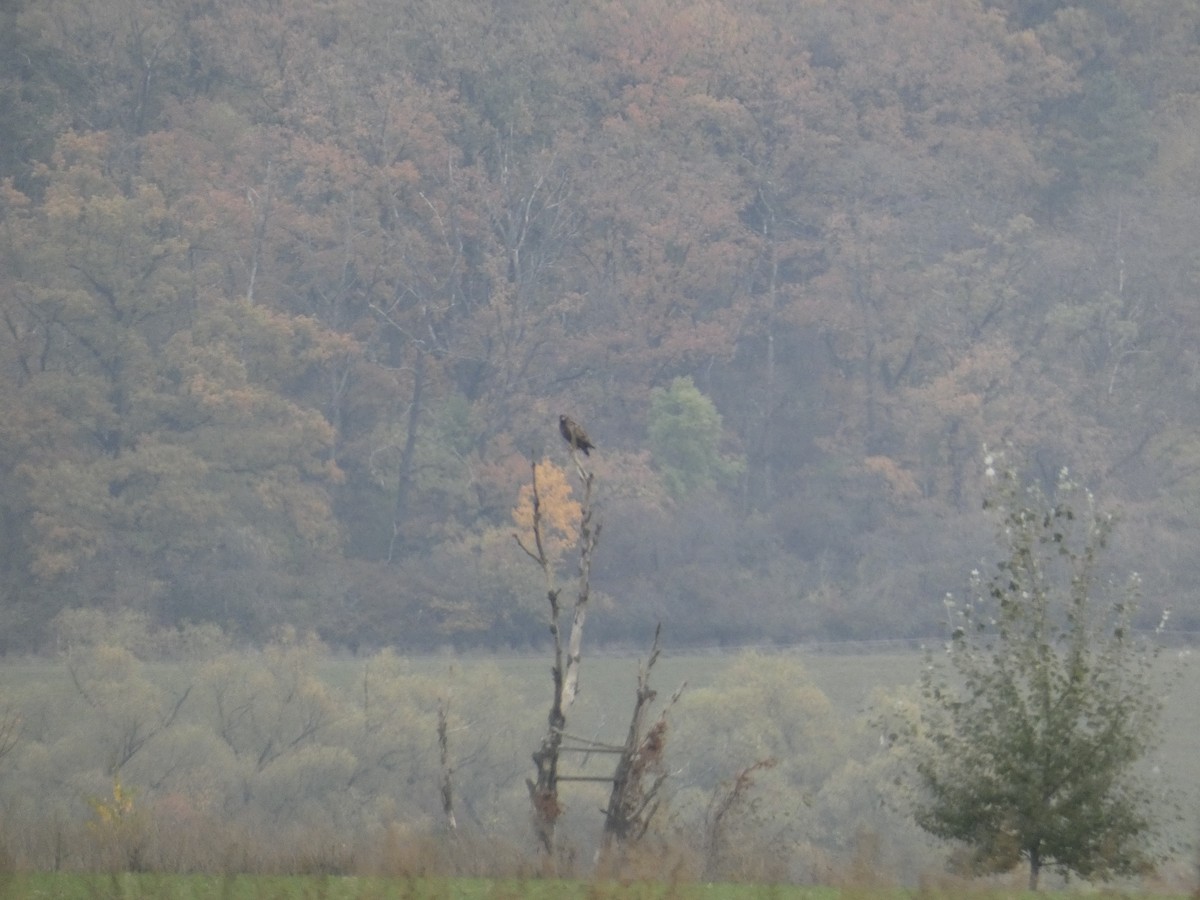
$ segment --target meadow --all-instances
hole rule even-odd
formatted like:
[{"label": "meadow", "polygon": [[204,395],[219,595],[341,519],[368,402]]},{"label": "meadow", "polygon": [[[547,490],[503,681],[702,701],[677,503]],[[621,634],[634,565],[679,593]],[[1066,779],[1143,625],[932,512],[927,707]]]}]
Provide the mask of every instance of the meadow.
[{"label": "meadow", "polygon": [[[0,694],[23,711],[25,734],[11,755],[0,757],[1,836],[8,878],[0,884],[0,897],[306,897],[901,897],[894,885],[924,885],[924,895],[958,896],[968,883],[937,889],[947,849],[921,836],[910,822],[880,806],[883,755],[867,723],[873,705],[914,683],[925,655],[911,648],[851,652],[819,649],[663,654],[652,675],[662,701],[686,681],[683,698],[671,714],[671,800],[656,831],[668,866],[644,859],[630,877],[665,878],[657,885],[587,881],[504,880],[538,873],[528,834],[524,778],[530,773],[529,754],[544,727],[551,684],[547,658],[443,655],[402,658],[239,651],[215,661],[133,663],[108,656],[96,663],[32,660],[0,663]],[[1194,886],[1200,779],[1200,684],[1185,655],[1171,650],[1163,659],[1170,676],[1161,746],[1144,765],[1175,804],[1164,839],[1174,850],[1161,878],[1128,887],[1182,895]],[[838,890],[706,884],[694,838],[715,785],[765,752],[790,755],[763,782],[729,839],[731,850],[721,869],[722,881],[837,884]],[[579,698],[567,725],[572,733],[612,744],[623,740],[636,681],[637,655],[585,656]],[[158,875],[86,876],[66,873],[121,867],[121,857],[102,857],[96,845],[96,799],[112,789],[103,767],[112,749],[145,738],[145,745],[122,770],[138,810],[111,831],[123,841],[138,829],[138,861]],[[460,822],[481,843],[455,858],[440,847],[433,715],[444,699],[452,712],[451,749]],[[603,784],[564,783],[563,841],[575,848],[560,874],[588,876],[606,788]],[[316,722],[321,739],[264,765],[260,758],[296,723]],[[253,709],[263,733],[250,734],[240,722],[211,722],[213,696],[229,707]],[[564,760],[564,773],[603,774],[608,759]],[[179,721],[160,728],[184,684],[192,690]],[[284,694],[320,699],[296,711],[264,700]],[[372,710],[384,706],[392,719],[363,722],[368,693]],[[341,759],[362,747],[357,769],[343,770]],[[366,772],[372,752],[387,760],[377,773]],[[77,677],[90,692],[82,703]]]},{"label": "meadow", "polygon": [[[925,886],[917,890],[855,886],[841,887],[734,884],[674,883],[647,881],[634,882],[557,879],[510,880],[506,879],[167,875],[42,875],[0,876],[0,895],[7,900],[259,900],[949,900],[956,897],[971,900],[1066,900],[1080,897],[1079,891],[1028,891],[954,886]],[[1182,900],[1188,895],[1111,892],[1103,894],[1108,898],[1136,897]]]},{"label": "meadow", "polygon": [[[876,650],[871,643],[854,642],[840,647],[762,651],[769,655],[785,655],[800,660],[812,683],[826,695],[839,716],[847,721],[866,715],[878,693],[916,682],[926,654],[918,648]],[[1163,652],[1165,707],[1162,720],[1162,743],[1149,762],[1170,786],[1168,793],[1189,799],[1188,820],[1194,822],[1200,813],[1200,673],[1188,648],[1176,648]],[[582,731],[606,733],[609,738],[619,741],[633,692],[638,661],[636,656],[592,655],[585,660],[580,699],[572,718],[572,728]],[[663,695],[686,683],[685,692],[710,686],[719,678],[738,651],[715,651],[707,653],[664,653],[653,672],[653,683]],[[536,703],[539,695],[549,697],[547,660],[532,656],[487,658],[522,686],[522,694]],[[454,665],[470,666],[470,658],[413,657],[414,666],[434,676]],[[353,678],[356,668],[350,660],[331,662],[329,676],[343,682]]]}]

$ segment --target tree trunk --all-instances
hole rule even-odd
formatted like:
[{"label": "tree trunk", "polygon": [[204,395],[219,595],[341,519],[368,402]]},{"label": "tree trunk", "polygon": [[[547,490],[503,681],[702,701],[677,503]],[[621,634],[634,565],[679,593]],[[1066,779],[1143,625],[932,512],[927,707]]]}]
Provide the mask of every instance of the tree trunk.
[{"label": "tree trunk", "polygon": [[1041,865],[1040,850],[1038,846],[1034,846],[1029,849],[1029,869],[1028,890],[1033,891],[1037,891]]},{"label": "tree trunk", "polygon": [[397,491],[393,514],[393,528],[388,550],[387,563],[393,562],[398,542],[401,538],[405,520],[408,514],[410,488],[412,484],[415,467],[415,454],[418,432],[424,382],[425,362],[425,352],[418,348],[414,368],[414,383],[407,424],[405,442],[400,461],[397,479]]},{"label": "tree trunk", "polygon": [[448,743],[448,703],[442,698],[438,705],[438,719],[437,732],[439,748],[440,768],[440,792],[443,810],[449,830],[453,833],[457,831],[457,824],[454,811],[453,788],[453,768],[450,762]]}]

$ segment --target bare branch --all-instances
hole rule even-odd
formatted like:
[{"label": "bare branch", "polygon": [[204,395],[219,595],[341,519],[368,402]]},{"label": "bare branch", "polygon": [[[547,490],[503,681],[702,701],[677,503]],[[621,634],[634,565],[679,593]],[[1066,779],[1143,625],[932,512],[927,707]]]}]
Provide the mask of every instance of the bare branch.
[{"label": "bare branch", "polygon": [[653,725],[646,731],[643,722],[658,693],[649,685],[651,672],[660,655],[661,622],[656,628],[650,655],[646,663],[639,666],[635,702],[625,745],[613,777],[609,803],[605,811],[604,835],[600,853],[602,858],[610,853],[614,844],[625,845],[635,843],[644,836],[659,805],[657,797],[668,776],[663,765],[668,728],[667,713],[682,693],[683,684],[674,694]]},{"label": "bare branch", "polygon": [[454,810],[452,777],[455,769],[449,763],[448,732],[448,701],[439,698],[437,732],[439,749],[440,769],[440,794],[443,812],[446,817],[448,825],[451,831],[457,831],[457,824]]}]

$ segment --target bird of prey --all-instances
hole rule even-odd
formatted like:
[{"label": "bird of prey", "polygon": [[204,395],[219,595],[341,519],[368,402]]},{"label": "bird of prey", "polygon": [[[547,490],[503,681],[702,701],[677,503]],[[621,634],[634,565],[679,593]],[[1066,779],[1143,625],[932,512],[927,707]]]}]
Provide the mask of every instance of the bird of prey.
[{"label": "bird of prey", "polygon": [[559,427],[561,435],[569,445],[582,451],[586,457],[589,453],[589,449],[594,449],[594,446],[581,426],[568,416],[560,414],[559,419]]}]

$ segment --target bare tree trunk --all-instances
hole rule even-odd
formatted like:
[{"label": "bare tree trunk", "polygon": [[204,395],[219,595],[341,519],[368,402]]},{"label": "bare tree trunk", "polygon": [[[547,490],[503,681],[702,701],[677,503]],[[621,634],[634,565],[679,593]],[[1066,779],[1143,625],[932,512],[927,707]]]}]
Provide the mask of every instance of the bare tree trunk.
[{"label": "bare tree trunk", "polygon": [[773,758],[765,758],[743,769],[730,781],[717,786],[706,810],[704,828],[705,865],[704,879],[713,882],[720,874],[729,817],[747,804],[749,792],[754,787],[754,774],[758,771],[773,768],[778,762]]},{"label": "bare tree trunk", "polygon": [[252,208],[256,207],[260,210],[255,222],[251,254],[248,266],[246,297],[248,303],[254,303],[254,294],[260,262],[265,251],[266,233],[271,214],[273,182],[272,175],[272,162],[268,160],[262,196],[251,187],[247,192],[247,200]]},{"label": "bare tree trunk", "polygon": [[590,571],[592,555],[599,532],[599,524],[593,527],[591,498],[593,475],[583,469],[576,450],[572,446],[571,453],[584,488],[584,495],[581,503],[580,536],[580,558],[578,574],[578,591],[573,609],[572,623],[569,634],[565,672],[563,676],[562,701],[564,711],[572,705],[577,694],[581,656],[583,629],[586,618],[590,587]]},{"label": "bare tree trunk", "polygon": [[418,433],[425,374],[425,352],[418,347],[414,368],[414,382],[406,429],[405,443],[401,456],[397,480],[397,491],[393,514],[392,538],[389,544],[387,559],[388,565],[393,562],[397,543],[401,536],[405,520],[408,515],[409,498],[415,466],[415,452]]},{"label": "bare tree trunk", "polygon": [[454,770],[449,761],[448,736],[448,702],[444,700],[439,700],[437,733],[438,737],[440,764],[440,793],[443,811],[446,817],[447,823],[451,832],[457,832],[457,824],[454,811],[452,778]]},{"label": "bare tree trunk", "polygon": [[766,243],[769,256],[769,276],[767,293],[766,342],[767,340],[764,379],[764,398],[759,429],[759,451],[762,462],[762,497],[768,501],[774,496],[774,476],[772,454],[772,424],[775,420],[776,392],[776,365],[774,335],[778,299],[779,255],[775,230],[775,211],[768,199],[766,192],[760,187],[759,196],[764,208],[763,237]]}]

